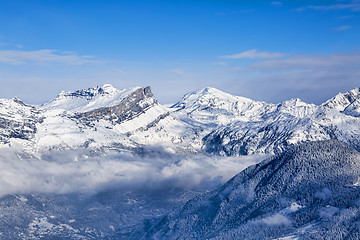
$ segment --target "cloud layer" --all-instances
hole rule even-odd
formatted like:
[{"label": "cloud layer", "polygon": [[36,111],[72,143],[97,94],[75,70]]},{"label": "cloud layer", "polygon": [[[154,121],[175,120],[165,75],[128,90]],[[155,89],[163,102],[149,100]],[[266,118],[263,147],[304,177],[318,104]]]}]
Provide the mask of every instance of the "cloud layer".
[{"label": "cloud layer", "polygon": [[43,50],[31,51],[9,50],[0,50],[0,63],[14,64],[37,63],[56,63],[72,65],[77,65],[91,62],[95,61],[92,56],[80,56],[74,53],[67,53],[69,52],[64,53],[56,50],[45,49]]},{"label": "cloud layer", "polygon": [[335,70],[339,70],[352,68],[359,67],[360,59],[360,52],[353,52],[349,53],[338,53],[319,55],[296,55],[288,57],[283,59],[269,60],[255,63],[248,66],[243,69],[248,69],[264,71],[288,70],[293,69],[316,70],[324,70],[333,72]]},{"label": "cloud layer", "polygon": [[334,28],[334,30],[339,31],[344,31],[348,30],[352,28],[352,26],[348,25],[345,25],[341,26]]},{"label": "cloud layer", "polygon": [[288,55],[278,59],[261,59],[249,64],[236,65],[232,63],[232,68],[228,67],[226,71],[233,71],[234,78],[228,81],[228,85],[232,86],[233,91],[243,91],[245,97],[247,92],[251,94],[251,98],[259,100],[274,102],[280,102],[291,98],[298,97],[307,102],[309,101],[314,103],[319,104],[334,96],[339,92],[343,92],[358,87],[360,76],[360,51],[354,51],[352,52],[341,52],[328,54],[314,55],[305,54],[303,55]]},{"label": "cloud layer", "polygon": [[[137,190],[135,189],[148,190],[154,190],[183,188],[188,188],[193,189],[200,188],[204,189],[217,187],[226,181],[234,175],[248,166],[258,162],[265,157],[252,156],[248,157],[236,158],[193,156],[179,156],[159,158],[144,158],[121,154],[110,154],[100,158],[81,158],[79,152],[63,152],[52,156],[46,160],[32,159],[25,159],[21,160],[16,153],[11,153],[5,150],[0,150],[0,196],[8,194],[45,193],[59,193],[63,194],[76,192],[85,193],[94,193],[102,190],[111,188]],[[74,159],[78,159],[77,163]]]},{"label": "cloud layer", "polygon": [[285,54],[277,52],[272,53],[266,52],[260,52],[255,49],[251,49],[253,50],[244,51],[244,52],[231,55],[228,55],[220,56],[220,58],[225,59],[261,59],[278,58],[284,56]]},{"label": "cloud layer", "polygon": [[303,7],[297,9],[298,11],[302,11],[307,9],[320,10],[328,11],[329,10],[347,10],[356,11],[360,11],[360,3],[358,0],[354,0],[351,2],[347,3],[343,3],[327,5],[311,5]]}]

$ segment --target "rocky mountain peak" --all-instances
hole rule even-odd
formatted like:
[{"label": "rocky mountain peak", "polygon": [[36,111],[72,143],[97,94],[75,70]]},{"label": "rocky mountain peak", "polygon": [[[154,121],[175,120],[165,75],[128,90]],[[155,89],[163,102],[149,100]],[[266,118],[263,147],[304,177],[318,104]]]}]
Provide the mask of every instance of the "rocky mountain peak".
[{"label": "rocky mountain peak", "polygon": [[111,105],[97,108],[78,114],[79,118],[99,118],[108,119],[114,121],[118,123],[128,120],[132,119],[137,116],[143,112],[157,104],[157,100],[154,98],[150,86],[144,88],[140,87],[128,92],[124,95],[120,102],[116,101]]},{"label": "rocky mountain peak", "polygon": [[16,103],[17,103],[23,106],[27,106],[26,105],[20,98],[16,97],[15,96],[12,100]]},{"label": "rocky mountain peak", "polygon": [[139,95],[139,93],[143,97],[153,97],[150,87],[137,87],[126,89],[115,89],[112,85],[108,84],[104,84],[103,86],[92,87],[87,89],[83,89],[77,90],[73,92],[62,92],[54,99],[42,105],[41,108],[46,110],[57,109],[62,109],[67,111],[76,113],[92,111],[96,109],[115,106],[121,103],[125,99],[130,96]]},{"label": "rocky mountain peak", "polygon": [[345,93],[340,93],[335,96],[324,103],[323,102],[323,106],[330,108],[332,108],[340,111],[344,111],[347,106],[348,106],[357,99],[360,99],[360,88],[355,88]]},{"label": "rocky mountain peak", "polygon": [[57,98],[71,97],[75,97],[84,98],[90,100],[95,97],[100,95],[101,96],[107,95],[110,94],[116,94],[119,90],[115,88],[110,84],[104,84],[103,86],[99,86],[93,87],[87,89],[83,89],[77,90],[73,92],[67,92],[63,91],[59,94]]}]

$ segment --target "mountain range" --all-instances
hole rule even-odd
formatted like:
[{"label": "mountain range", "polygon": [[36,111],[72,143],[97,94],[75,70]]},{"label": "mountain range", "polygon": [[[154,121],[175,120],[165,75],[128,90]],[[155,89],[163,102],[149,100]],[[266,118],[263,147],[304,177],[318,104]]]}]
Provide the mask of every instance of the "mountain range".
[{"label": "mountain range", "polygon": [[356,88],[348,92],[339,94],[320,105],[308,104],[296,98],[276,104],[252,100],[244,97],[234,96],[213,88],[206,88],[186,94],[180,101],[169,107],[159,104],[149,87],[137,87],[122,90],[106,85],[69,92],[62,92],[53,99],[39,106],[29,105],[17,98],[0,100],[0,212],[2,217],[0,223],[0,237],[8,239],[245,239],[356,239],[360,237],[360,231],[358,226],[360,193],[358,188],[360,176],[360,89]]},{"label": "mountain range", "polygon": [[134,152],[141,154],[153,154],[158,151],[180,154],[195,153],[207,153],[226,156],[235,156],[253,154],[280,153],[290,145],[310,141],[332,139],[347,143],[356,149],[360,149],[360,92],[358,87],[346,93],[340,93],[333,98],[320,105],[309,104],[295,98],[278,104],[266,103],[228,94],[213,88],[207,88],[187,94],[177,103],[169,107],[161,106],[152,93],[150,87],[138,87],[120,90],[107,84],[103,86],[80,90],[73,92],[62,92],[54,99],[40,106],[32,106],[24,103],[19,99],[0,99],[0,143],[2,148],[12,148],[24,154],[40,157],[50,151],[76,149],[85,149],[88,154],[101,154],[109,151]]}]

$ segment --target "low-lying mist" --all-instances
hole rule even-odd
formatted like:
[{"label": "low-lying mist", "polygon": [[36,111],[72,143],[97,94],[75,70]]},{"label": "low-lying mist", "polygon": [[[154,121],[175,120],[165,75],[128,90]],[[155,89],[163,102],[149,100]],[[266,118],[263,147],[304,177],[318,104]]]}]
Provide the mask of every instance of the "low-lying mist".
[{"label": "low-lying mist", "polygon": [[196,155],[184,155],[156,157],[146,157],[134,156],[129,154],[111,153],[101,157],[80,157],[82,153],[71,151],[55,153],[42,159],[21,157],[15,153],[2,149],[0,153],[0,197],[9,194],[50,193],[60,194],[75,193],[96,193],[100,191],[112,189],[137,190],[145,191],[177,189],[210,190],[217,187],[248,166],[255,164],[264,159],[265,156],[227,157]]}]

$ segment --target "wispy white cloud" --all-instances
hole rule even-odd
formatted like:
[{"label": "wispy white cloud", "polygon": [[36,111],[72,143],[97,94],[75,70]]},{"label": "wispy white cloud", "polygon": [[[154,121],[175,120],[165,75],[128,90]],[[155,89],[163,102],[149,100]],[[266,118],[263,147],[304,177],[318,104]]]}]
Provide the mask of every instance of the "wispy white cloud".
[{"label": "wispy white cloud", "polygon": [[322,55],[297,55],[282,59],[268,60],[254,63],[246,67],[237,70],[247,70],[274,71],[282,70],[299,69],[303,69],[312,70],[316,69],[319,70],[346,69],[360,65],[360,52],[354,52],[350,53],[337,53]]},{"label": "wispy white cloud", "polygon": [[257,11],[254,9],[244,9],[242,10],[236,11],[222,12],[218,12],[214,15],[217,16],[223,16],[236,15],[246,13],[253,13]]},{"label": "wispy white cloud", "polygon": [[260,100],[275,102],[280,102],[293,97],[298,97],[304,100],[319,104],[332,97],[340,91],[346,91],[359,86],[360,72],[360,51],[343,52],[319,55],[298,55],[288,56],[281,59],[269,59],[260,61],[236,68],[232,68],[233,74],[237,71],[240,75],[228,81],[228,85],[232,86],[232,91],[250,92],[249,97]]},{"label": "wispy white cloud", "polygon": [[195,76],[194,74],[185,72],[183,69],[175,68],[176,69],[171,69],[170,72],[176,75],[184,77],[191,77]]},{"label": "wispy white cloud", "polygon": [[220,58],[225,59],[263,59],[278,58],[283,57],[285,54],[277,52],[270,53],[268,52],[260,52],[255,49],[251,49],[253,50],[244,51],[244,52],[231,55],[228,55],[220,56]]},{"label": "wispy white cloud", "polygon": [[344,31],[348,30],[352,28],[352,26],[348,25],[342,25],[344,26],[339,26],[335,28],[333,28],[333,30],[338,31]]},{"label": "wispy white cloud", "polygon": [[355,15],[347,15],[345,16],[341,16],[337,18],[343,20],[345,19],[348,19],[355,18]]},{"label": "wispy white cloud", "polygon": [[226,66],[229,65],[225,62],[213,62],[212,65],[222,66]]},{"label": "wispy white cloud", "polygon": [[298,11],[303,11],[307,9],[320,10],[326,10],[324,11],[331,10],[347,10],[356,11],[360,11],[360,2],[358,1],[353,1],[350,3],[343,3],[327,5],[312,5],[306,6],[296,9]]},{"label": "wispy white cloud", "polygon": [[93,62],[97,62],[93,56],[80,56],[75,53],[63,52],[55,50],[47,49],[42,50],[32,51],[10,50],[0,50],[0,63],[15,64],[38,63],[56,63],[72,65],[76,65]]},{"label": "wispy white cloud", "polygon": [[282,4],[282,2],[278,1],[273,1],[272,0],[271,5],[277,6],[281,6]]}]

